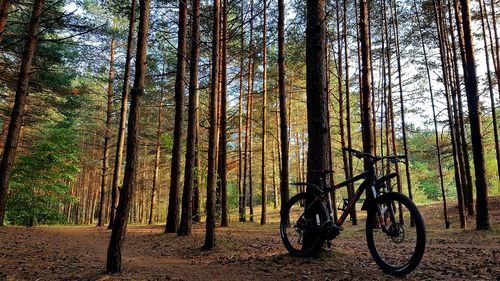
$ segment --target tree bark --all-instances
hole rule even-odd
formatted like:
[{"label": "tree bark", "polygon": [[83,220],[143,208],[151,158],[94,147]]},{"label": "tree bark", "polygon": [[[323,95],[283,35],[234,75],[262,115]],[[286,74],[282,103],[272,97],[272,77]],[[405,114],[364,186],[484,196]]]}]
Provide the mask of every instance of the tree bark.
[{"label": "tree bark", "polygon": [[229,226],[229,220],[227,196],[227,119],[227,47],[228,39],[227,32],[228,4],[228,0],[223,0],[222,19],[222,35],[221,42],[222,46],[221,61],[221,71],[220,108],[220,127],[219,150],[219,158],[217,167],[220,180],[221,204],[221,227],[225,227]]},{"label": "tree bark", "polygon": [[177,71],[175,85],[175,100],[176,104],[175,111],[174,137],[173,142],[170,181],[169,204],[168,209],[167,220],[165,228],[165,233],[177,233],[179,222],[179,204],[180,182],[181,153],[182,151],[182,128],[183,120],[184,98],[185,82],[184,84],[185,74],[185,64],[186,42],[185,43],[187,28],[187,6],[185,0],[179,0],[179,16],[178,37],[177,60]]},{"label": "tree bark", "polygon": [[[343,28],[344,50],[345,77],[345,91],[346,99],[345,103],[346,117],[347,141],[347,147],[352,148],[351,116],[350,105],[350,94],[349,71],[349,58],[348,35],[347,7],[347,0],[343,0]],[[347,157],[348,161],[348,178],[353,178],[353,159],[350,153]],[[351,221],[353,225],[357,225],[357,217],[356,210],[354,207],[350,214]],[[349,197],[351,197],[354,193],[354,185],[350,184],[348,187]]]},{"label": "tree bark", "polygon": [[124,79],[122,89],[122,96],[120,112],[120,119],[119,124],[117,145],[115,155],[115,159],[112,185],[110,221],[107,229],[112,229],[114,218],[116,213],[116,209],[118,201],[120,181],[120,177],[122,173],[123,152],[125,143],[125,132],[127,111],[129,90],[129,82],[133,44],[133,40],[136,6],[136,0],[132,0],[129,21],[125,67],[124,72]]},{"label": "tree bark", "polygon": [[32,64],[37,44],[40,20],[45,2],[44,0],[35,0],[33,6],[30,22],[28,26],[26,44],[21,59],[21,64],[17,82],[15,99],[13,108],[11,113],[9,127],[2,157],[0,164],[0,226],[4,225],[6,202],[9,181],[19,142],[21,129],[24,115],[26,101],[29,91],[29,81]]},{"label": "tree bark", "polygon": [[216,193],[215,189],[216,185],[216,165],[217,127],[217,100],[219,89],[218,77],[219,73],[219,68],[220,20],[220,0],[213,0],[213,18],[212,41],[212,59],[210,101],[209,107],[210,123],[209,136],[208,159],[207,184],[207,196],[206,211],[207,215],[206,222],[206,226],[205,241],[203,247],[206,250],[212,249],[215,245],[215,209]]},{"label": "tree bark", "polygon": [[[455,37],[451,36],[452,47],[451,49],[452,67],[455,79],[455,90],[452,90],[453,98],[453,107],[455,114],[455,119],[457,139],[459,158],[462,180],[462,185],[464,196],[464,202],[468,211],[468,215],[474,215],[473,200],[473,190],[472,183],[466,137],[465,136],[464,117],[462,99],[460,78],[458,70],[458,58]],[[463,66],[466,66],[464,50],[464,38],[461,18],[459,17],[458,12],[460,8],[458,2],[454,0],[455,14],[457,25],[459,44]],[[451,0],[448,6],[450,23],[450,33],[453,34],[453,28],[451,6]],[[466,71],[464,67],[464,75],[465,81],[467,80]]]},{"label": "tree bark", "polygon": [[242,146],[243,138],[242,140],[243,122],[243,100],[244,90],[243,81],[244,59],[243,52],[244,54],[244,37],[245,39],[244,30],[244,1],[242,1],[241,9],[240,14],[241,26],[240,31],[241,35],[240,40],[240,62],[239,85],[239,91],[238,132],[238,180],[239,218],[240,222],[245,220],[245,199],[243,193],[243,150]]},{"label": "tree bark", "polygon": [[307,18],[306,41],[306,65],[307,71],[306,75],[307,83],[306,87],[307,101],[307,113],[308,127],[307,182],[320,185],[322,176],[321,173],[315,173],[312,171],[321,171],[328,167],[328,127],[327,113],[328,109],[327,98],[326,65],[325,55],[326,27],[326,13],[325,8],[326,4],[326,0],[313,0],[307,2]]},{"label": "tree bark", "polygon": [[[193,222],[201,222],[200,192],[201,174],[201,166],[199,154],[200,154],[199,145],[199,138],[197,133],[195,139],[195,147],[196,147],[194,155],[194,168],[195,174],[194,178],[193,195]],[[194,124],[196,132],[199,132],[199,121]],[[199,120],[199,110],[197,105],[196,114],[195,120]],[[199,105],[198,98],[198,94],[196,97],[196,104]]]},{"label": "tree bark", "polygon": [[200,0],[192,0],[192,20],[191,35],[192,39],[190,57],[190,69],[189,92],[188,122],[186,158],[184,181],[184,186],[182,202],[181,222],[177,233],[179,236],[190,235],[191,233],[193,210],[193,192],[196,174],[195,165],[196,167],[195,158],[197,149],[196,145],[196,141],[198,118],[198,94],[197,90],[198,86],[198,63],[200,48],[199,49],[200,13]]},{"label": "tree bark", "polygon": [[106,273],[119,273],[122,269],[122,248],[129,215],[130,205],[133,195],[136,183],[136,175],[138,167],[138,139],[139,119],[141,104],[141,100],[144,93],[147,52],[147,45],[149,18],[149,0],[140,0],[140,14],[138,34],[134,85],[131,91],[131,99],[130,112],[128,120],[127,151],[126,162],[123,187],[122,187],[115,219],[107,252],[107,256]]},{"label": "tree bark", "polygon": [[267,39],[266,35],[267,29],[267,0],[263,0],[264,9],[263,14],[263,41],[262,45],[263,51],[263,84],[262,113],[262,145],[261,156],[262,160],[261,165],[261,188],[262,200],[261,221],[261,225],[266,224],[267,191],[266,184],[266,179],[267,175],[266,170],[266,160],[267,120]]},{"label": "tree bark", "polygon": [[161,90],[157,121],[157,127],[155,143],[155,158],[154,165],[152,186],[150,199],[149,218],[148,223],[150,226],[153,222],[153,218],[155,205],[155,199],[158,187],[158,177],[160,161],[161,149],[161,137],[163,117],[163,97],[164,93],[163,86],[160,86]]},{"label": "tree bark", "polygon": [[491,228],[489,223],[487,189],[487,185],[485,173],[484,150],[481,129],[481,111],[479,105],[479,98],[474,47],[471,26],[470,8],[468,0],[460,0],[461,6],[461,11],[464,34],[465,53],[466,63],[466,90],[469,113],[469,117],[473,154],[476,184],[476,193],[477,199],[476,208],[476,229],[481,230],[486,230]]},{"label": "tree bark", "polygon": [[438,31],[438,38],[443,78],[443,82],[445,89],[445,94],[448,116],[448,124],[450,132],[454,165],[455,183],[457,191],[459,215],[461,228],[466,228],[466,222],[463,207],[463,201],[462,186],[460,172],[458,168],[459,164],[458,163],[456,139],[455,129],[453,123],[453,118],[450,101],[450,93],[449,87],[450,87],[448,60],[445,48],[445,44],[444,23],[442,18],[441,3],[442,2],[439,0],[433,2],[434,13],[436,24]]},{"label": "tree bark", "polygon": [[[107,98],[106,119],[104,138],[103,151],[101,183],[101,191],[100,206],[97,226],[103,226],[105,223],[106,218],[105,218],[108,208],[106,208],[104,203],[107,192],[108,186],[109,155],[109,149],[111,137],[111,133],[113,104],[113,85],[115,73],[114,66],[116,41],[115,34],[113,33],[111,42],[110,57],[110,64],[108,80]],[[114,24],[113,31],[116,27]],[[112,208],[111,206],[111,213],[113,213]]]},{"label": "tree bark", "polygon": [[240,215],[240,221],[246,221],[246,211],[247,189],[247,174],[248,176],[248,189],[250,194],[248,203],[250,207],[250,221],[253,221],[253,212],[252,191],[253,187],[252,180],[252,132],[252,119],[253,97],[253,83],[254,79],[253,76],[254,72],[253,51],[253,0],[251,1],[250,16],[250,25],[249,48],[249,57],[248,68],[249,68],[247,80],[248,85],[246,118],[245,135],[244,165],[243,174],[243,202],[246,202],[243,206],[245,214]]},{"label": "tree bark", "polygon": [[285,77],[285,50],[284,46],[285,42],[284,24],[285,16],[285,7],[284,0],[278,0],[278,80],[280,119],[280,140],[281,148],[280,183],[281,206],[283,207],[289,199],[289,188],[288,184],[289,180],[289,153],[288,130],[286,100]]},{"label": "tree bark", "polygon": [[[363,151],[369,153],[373,153],[374,146],[373,141],[373,121],[371,117],[372,108],[371,89],[372,85],[371,76],[370,42],[369,37],[369,13],[368,0],[360,0],[359,4],[360,14],[360,20],[359,24],[360,28],[361,54],[361,64],[362,62],[361,77],[362,113]],[[364,165],[365,171],[370,167],[369,161],[365,160]]]}]

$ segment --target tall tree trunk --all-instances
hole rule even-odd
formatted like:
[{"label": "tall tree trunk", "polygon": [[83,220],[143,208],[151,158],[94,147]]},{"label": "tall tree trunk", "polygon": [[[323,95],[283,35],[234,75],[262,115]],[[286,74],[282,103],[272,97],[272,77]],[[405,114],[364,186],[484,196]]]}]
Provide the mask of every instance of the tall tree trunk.
[{"label": "tall tree trunk", "polygon": [[[329,35],[327,32],[325,43],[325,58],[327,67],[325,68],[326,74],[327,104],[328,109],[333,106],[331,97],[334,96],[330,92],[330,71],[328,66],[331,65],[331,53],[329,50]],[[328,130],[328,139],[327,143],[328,149],[328,169],[333,170],[333,152],[332,145],[333,147],[331,136],[331,119],[330,110],[327,110]],[[337,206],[336,201],[336,191],[334,190],[326,197],[332,202],[332,206]],[[330,186],[334,186],[335,184],[333,175],[330,174],[329,181]],[[335,207],[332,211],[335,222],[338,218],[337,210]],[[305,154],[303,158],[306,158]]]},{"label": "tall tree trunk", "polygon": [[261,221],[261,225],[266,224],[266,209],[267,199],[266,176],[267,178],[266,169],[266,160],[267,120],[267,39],[266,35],[267,29],[267,0],[263,0],[264,9],[263,14],[263,41],[262,45],[263,51],[263,84],[262,113],[262,151],[261,158],[262,156],[261,169],[261,186],[262,202]]},{"label": "tall tree trunk", "polygon": [[491,12],[492,21],[492,25],[494,33],[495,51],[492,53],[496,54],[496,68],[497,78],[500,77],[500,45],[498,32],[497,25],[496,16],[495,5],[496,5],[494,0],[490,0]]},{"label": "tall tree trunk", "polygon": [[192,39],[190,57],[190,65],[189,96],[188,119],[187,144],[186,149],[186,159],[182,203],[181,222],[177,233],[179,236],[190,235],[191,231],[193,212],[193,190],[195,182],[196,173],[195,168],[196,165],[195,158],[197,148],[196,145],[196,141],[198,118],[198,94],[197,90],[198,86],[198,63],[200,48],[199,50],[200,12],[200,0],[192,0],[192,20],[191,35]]},{"label": "tall tree trunk", "polygon": [[[347,145],[350,149],[352,146],[351,117],[350,104],[350,95],[349,72],[349,58],[348,35],[347,6],[347,0],[343,0],[343,28],[344,50],[345,77],[345,90],[346,100],[345,104],[346,116],[347,141]],[[348,178],[353,178],[353,159],[351,154],[347,155],[348,163]],[[356,210],[354,207],[350,214],[351,221],[353,225],[357,225],[357,217]],[[347,188],[348,190],[350,199],[354,193],[354,185],[350,184]]]},{"label": "tall tree trunk", "polygon": [[490,229],[488,211],[488,206],[486,174],[485,168],[483,143],[481,129],[481,111],[479,105],[479,97],[475,58],[475,53],[472,34],[469,1],[467,0],[460,0],[461,6],[461,12],[463,23],[466,65],[466,90],[469,113],[469,117],[473,154],[476,184],[477,203],[476,224],[476,229],[481,230],[485,230]]},{"label": "tall tree trunk", "polygon": [[2,0],[0,4],[0,44],[1,44],[3,37],[3,33],[5,29],[7,21],[8,13],[9,8],[11,3],[11,0]]},{"label": "tall tree trunk", "polygon": [[289,188],[288,184],[289,178],[289,153],[288,128],[286,102],[285,75],[285,50],[284,46],[285,42],[284,24],[285,18],[285,7],[284,0],[278,0],[278,75],[278,79],[280,118],[280,138],[281,148],[280,183],[281,206],[283,207],[289,199]]},{"label": "tall tree trunk", "polygon": [[6,204],[6,200],[10,175],[12,170],[19,142],[22,123],[24,115],[26,101],[29,91],[29,80],[34,54],[36,49],[39,29],[39,25],[41,16],[45,2],[44,0],[35,0],[33,6],[30,22],[28,26],[26,43],[24,51],[21,58],[21,64],[16,87],[16,92],[14,104],[11,114],[9,127],[2,157],[0,164],[0,226],[4,226],[4,221]]},{"label": "tall tree trunk", "polygon": [[240,31],[241,35],[240,40],[240,62],[239,85],[239,92],[238,131],[238,180],[239,218],[240,222],[245,220],[245,198],[243,192],[243,165],[242,161],[243,157],[242,141],[243,121],[243,100],[244,90],[243,81],[244,59],[243,52],[244,54],[244,37],[245,39],[244,30],[244,5],[245,1],[243,0],[241,2],[240,20],[241,22],[241,27]]},{"label": "tall tree trunk", "polygon": [[[342,47],[342,41],[347,45],[346,36],[346,20],[344,19],[345,15],[341,16],[344,23],[342,31],[342,36],[340,36],[341,32],[340,23],[340,0],[338,0],[336,8],[337,12],[336,14],[337,30],[338,35],[337,38],[338,60],[337,67],[337,79],[339,110],[339,125],[341,144],[341,148],[346,147],[346,139],[344,121],[344,107],[343,78],[343,59],[347,60],[348,58],[346,53],[348,49],[346,45],[344,49]],[[351,169],[349,161],[349,154],[342,150],[343,169],[346,180],[351,177]],[[354,207],[350,214],[351,221],[353,225],[357,225],[356,211]],[[347,188],[349,198],[352,198],[354,194],[354,189],[353,185],[349,185]],[[345,83],[346,81],[346,89],[348,89],[348,70],[347,63],[345,68],[346,72]],[[348,125],[349,129],[349,135],[346,137],[350,138],[350,125]],[[346,13],[346,7],[344,7],[343,12]],[[342,55],[342,49],[344,52],[344,58]],[[346,97],[350,95],[346,92]],[[348,117],[350,123],[350,116],[349,118]]]},{"label": "tall tree trunk", "polygon": [[434,128],[435,140],[438,162],[438,168],[440,180],[440,184],[443,203],[443,214],[444,218],[445,226],[448,229],[450,226],[447,210],[447,206],[445,189],[443,176],[441,154],[441,150],[439,140],[438,130],[437,123],[437,119],[435,110],[434,93],[433,95],[432,83],[428,61],[427,51],[426,51],[422,29],[420,19],[420,15],[416,4],[416,0],[414,0],[413,3],[415,11],[417,21],[424,59],[429,87],[429,91],[431,100]]},{"label": "tall tree trunk", "polygon": [[219,147],[218,174],[220,178],[221,196],[221,227],[227,227],[229,224],[229,220],[227,196],[227,119],[227,53],[227,48],[228,38],[227,31],[228,9],[228,0],[223,0],[222,19],[222,35],[221,42],[222,46],[221,61],[221,71],[220,108],[220,130]]},{"label": "tall tree trunk", "polygon": [[396,49],[396,55],[398,78],[398,83],[400,102],[400,106],[402,125],[403,147],[404,153],[406,156],[406,161],[405,170],[408,193],[409,198],[413,199],[411,179],[409,159],[410,155],[409,156],[406,128],[405,110],[403,92],[401,64],[400,38],[399,35],[399,17],[397,11],[397,6],[395,0],[393,1],[394,11],[394,25],[395,29]]},{"label": "tall tree trunk", "polygon": [[[248,203],[250,207],[250,221],[253,221],[253,214],[252,191],[252,154],[252,126],[253,80],[254,67],[253,56],[253,0],[252,0],[250,10],[250,26],[249,49],[249,59],[248,68],[249,68],[247,80],[248,85],[246,117],[245,134],[244,164],[243,177],[243,200],[246,204],[243,204],[244,212],[246,213],[247,187],[247,174],[248,176],[248,189],[250,194]],[[240,221],[244,222],[246,219],[246,214],[242,216],[240,214]]]},{"label": "tall tree trunk", "polygon": [[[199,138],[196,133],[195,142],[195,152],[194,163],[195,167],[194,169],[195,173],[193,191],[193,222],[201,222],[200,192],[201,180],[201,165],[200,161]],[[197,105],[195,114],[196,116],[195,120],[199,120],[199,108]],[[199,132],[199,121],[194,124],[196,128],[196,132]],[[196,100],[196,104],[199,105],[198,98],[197,94]]]},{"label": "tall tree trunk", "polygon": [[122,173],[123,152],[125,141],[125,132],[127,111],[129,90],[129,82],[133,44],[133,40],[136,6],[136,0],[132,0],[129,21],[125,67],[124,72],[124,78],[122,90],[122,94],[118,135],[117,145],[115,155],[115,159],[112,183],[111,205],[110,222],[107,229],[112,229],[114,218],[116,213],[116,209],[118,201],[120,181],[120,177]]},{"label": "tall tree trunk", "polygon": [[[491,12],[493,32],[493,36],[491,33],[491,30],[489,22],[488,17],[486,17],[486,21],[487,21],[490,38],[490,43],[492,51],[492,55],[495,71],[497,77],[497,81],[500,81],[500,45],[498,31],[497,26],[495,6],[495,2],[494,0],[490,0]],[[500,83],[496,82],[499,89],[499,96],[500,94]],[[486,9],[486,2],[483,2],[483,4]],[[500,176],[500,171],[499,173],[499,178]],[[494,38],[494,43],[493,41]]]},{"label": "tall tree trunk", "polygon": [[251,0],[250,9],[250,24],[249,53],[251,57],[250,59],[249,80],[248,82],[249,86],[248,96],[249,104],[247,113],[248,127],[248,174],[249,206],[249,211],[250,221],[253,222],[254,221],[253,190],[253,155],[253,140],[252,136],[253,106],[254,77],[255,67],[255,55],[253,45],[254,11],[254,0]]},{"label": "tall tree trunk", "polygon": [[275,146],[276,141],[275,138],[272,138],[272,153],[271,157],[272,161],[272,174],[273,194],[273,208],[276,209],[277,209],[278,205],[278,193],[276,179],[276,144]]},{"label": "tall tree trunk", "polygon": [[[494,50],[497,50],[493,41],[493,36],[489,20],[487,9],[487,5],[485,1],[481,0],[484,12],[484,16],[482,16],[482,20],[485,21],[487,27],[489,38],[492,59],[496,77],[497,77],[497,81],[500,81],[500,72],[498,71],[497,64],[497,58],[499,57],[498,50],[496,54]],[[500,160],[498,160],[497,163],[497,169],[499,180],[500,178]],[[498,91],[500,95],[500,83],[497,83]],[[496,18],[494,14],[492,14],[493,20],[496,24]],[[496,46],[498,47],[498,43]]]},{"label": "tall tree trunk", "polygon": [[[387,72],[387,105],[386,112],[387,110],[386,126],[387,153],[390,154],[390,150],[392,155],[398,155],[396,140],[394,111],[392,89],[392,80],[391,47],[391,43],[392,39],[390,31],[388,27],[388,22],[386,8],[386,1],[384,0],[384,30],[386,34],[387,43],[386,42]],[[401,178],[399,174],[399,167],[398,163],[395,163],[395,171],[397,174],[396,182],[397,180],[397,189],[399,193],[402,193],[402,185]],[[400,215],[399,219],[400,223],[404,223],[403,216],[402,205],[400,202],[398,205]],[[391,22],[393,22],[393,9],[397,8],[393,6],[393,2],[389,0],[389,5],[391,18]],[[387,164],[387,174],[391,173],[390,172],[390,163]],[[390,134],[391,142],[389,142],[389,135],[388,137],[389,130]],[[391,185],[390,180],[387,184]],[[390,130],[388,128],[390,126]]]},{"label": "tall tree trunk", "polygon": [[[452,44],[451,54],[452,62],[451,64],[454,71],[455,83],[455,91],[451,91],[457,95],[453,97],[453,103],[456,121],[457,144],[459,145],[458,151],[459,153],[460,166],[462,179],[462,184],[464,196],[464,200],[468,211],[468,215],[474,215],[473,200],[473,194],[472,179],[469,162],[467,143],[465,135],[464,118],[461,90],[460,76],[458,70],[458,58],[456,45],[454,36],[451,36]],[[465,66],[464,42],[462,24],[458,12],[460,8],[458,2],[454,0],[455,14],[457,26],[462,63]],[[451,11],[451,0],[449,4],[450,32],[453,35],[453,27]],[[464,67],[464,77],[467,81],[466,71]]]},{"label": "tall tree trunk", "polygon": [[141,100],[144,93],[147,51],[147,45],[149,18],[149,0],[140,0],[140,14],[137,44],[137,49],[134,85],[131,91],[131,99],[130,112],[128,120],[127,151],[125,171],[124,178],[115,219],[107,252],[107,256],[106,273],[117,273],[122,271],[122,248],[128,220],[131,200],[135,189],[138,164],[138,135]]},{"label": "tall tree trunk", "polygon": [[145,203],[144,205],[145,200],[146,186],[146,176],[147,168],[146,170],[147,164],[148,146],[144,145],[143,157],[142,164],[142,172],[141,183],[140,196],[138,201],[139,219],[139,223],[143,223],[144,215],[144,209]]},{"label": "tall tree trunk", "polygon": [[[110,54],[110,64],[108,80],[107,99],[106,120],[104,137],[102,165],[101,189],[101,193],[99,214],[97,226],[102,226],[105,224],[106,218],[105,218],[108,208],[105,207],[104,202],[106,197],[108,186],[109,155],[109,149],[111,137],[111,133],[113,104],[113,85],[115,73],[114,67],[116,39],[114,33],[112,36]],[[113,30],[117,27],[114,25]]]},{"label": "tall tree trunk", "polygon": [[437,28],[441,62],[443,82],[445,89],[445,95],[448,114],[448,124],[450,132],[454,165],[455,183],[457,191],[459,215],[461,228],[465,228],[466,223],[463,206],[463,201],[462,186],[460,172],[458,168],[459,164],[458,163],[456,139],[455,129],[453,124],[453,120],[450,102],[450,92],[449,88],[450,86],[448,62],[447,54],[445,50],[445,41],[444,26],[441,2],[440,0],[436,0],[433,2],[434,14]]},{"label": "tall tree trunk", "polygon": [[485,8],[483,5],[483,1],[479,0],[481,20],[482,34],[483,41],[484,45],[485,55],[487,74],[488,84],[488,88],[490,96],[490,100],[492,112],[491,111],[492,117],[494,135],[495,149],[497,164],[497,172],[500,178],[500,152],[498,131],[497,122],[496,110],[493,89],[493,84],[491,76],[490,58],[489,57],[488,45],[486,35],[486,28],[485,19],[487,16],[485,13]]},{"label": "tall tree trunk", "polygon": [[[362,64],[361,75],[362,115],[363,150],[368,153],[373,153],[374,146],[373,141],[373,124],[371,116],[372,108],[371,89],[372,85],[371,76],[370,42],[369,37],[369,27],[370,23],[369,18],[369,13],[368,0],[360,0],[359,4],[360,14],[359,27],[360,25],[361,60]],[[367,170],[370,165],[368,161],[364,161],[364,169]]]},{"label": "tall tree trunk", "polygon": [[155,157],[152,186],[150,199],[149,218],[148,223],[150,226],[153,222],[153,218],[155,205],[155,199],[158,188],[158,177],[160,161],[161,149],[161,137],[163,117],[163,97],[164,93],[163,86],[159,86],[161,87],[161,92],[158,112],[157,125],[156,137],[155,142]]},{"label": "tall tree trunk", "polygon": [[326,4],[326,0],[314,0],[312,1],[307,1],[307,18],[306,41],[306,65],[307,71],[306,75],[307,83],[306,87],[307,101],[308,141],[308,152],[307,159],[308,167],[307,180],[308,182],[320,185],[322,175],[312,171],[321,171],[328,167],[328,129],[327,131],[328,122],[327,118],[328,114],[327,93],[325,49],[326,33],[326,13],[325,8]]},{"label": "tall tree trunk", "polygon": [[215,245],[215,209],[216,193],[215,189],[216,185],[216,165],[217,127],[217,100],[219,89],[218,77],[219,73],[219,68],[220,20],[220,0],[213,0],[213,18],[212,41],[212,63],[211,78],[210,101],[209,107],[210,115],[209,143],[208,152],[207,190],[207,196],[206,211],[207,215],[206,222],[206,227],[205,240],[203,248],[207,250],[212,249]]},{"label": "tall tree trunk", "polygon": [[181,157],[182,147],[182,128],[183,120],[184,98],[185,82],[184,84],[185,74],[186,35],[187,27],[187,6],[185,0],[179,0],[179,16],[178,37],[177,60],[177,70],[175,86],[175,100],[176,104],[175,111],[175,116],[174,135],[173,142],[170,181],[169,204],[168,209],[167,220],[165,228],[165,233],[176,233],[179,225],[179,205]]}]

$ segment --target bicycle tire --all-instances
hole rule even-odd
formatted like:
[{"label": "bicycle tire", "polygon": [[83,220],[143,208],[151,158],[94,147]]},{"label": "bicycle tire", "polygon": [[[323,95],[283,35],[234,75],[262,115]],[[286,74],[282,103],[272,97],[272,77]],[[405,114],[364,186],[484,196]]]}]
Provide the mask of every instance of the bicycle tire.
[{"label": "bicycle tire", "polygon": [[[370,209],[369,207],[366,223],[366,237],[369,250],[373,258],[379,267],[384,271],[393,275],[402,276],[412,272],[419,264],[424,254],[426,241],[425,227],[423,219],[416,205],[407,197],[399,193],[393,192],[389,192],[375,199]],[[396,223],[388,222],[394,231],[383,232],[380,228],[377,228],[376,217],[377,212],[376,208],[377,204],[382,206],[388,210],[394,210],[392,215]],[[397,222],[399,209],[396,207],[400,202],[407,214],[407,224]],[[394,252],[388,251],[388,255],[393,257],[387,257],[382,248],[393,242],[395,243]],[[401,264],[395,264],[397,259],[401,259],[398,255],[407,251],[411,252],[408,259],[402,259]],[[413,220],[415,226],[410,226],[409,220]],[[386,238],[386,242],[378,243],[379,236],[383,242]],[[395,261],[390,260],[391,258]]]},{"label": "bicycle tire", "polygon": [[[299,193],[291,198],[286,204],[282,210],[281,214],[280,229],[280,233],[283,243],[286,248],[293,256],[302,258],[311,257],[319,254],[325,241],[325,237],[322,233],[322,226],[328,219],[328,215],[325,207],[321,200],[315,195],[310,193]],[[292,237],[295,233],[298,237],[296,240]],[[312,202],[307,205],[306,202]]]}]

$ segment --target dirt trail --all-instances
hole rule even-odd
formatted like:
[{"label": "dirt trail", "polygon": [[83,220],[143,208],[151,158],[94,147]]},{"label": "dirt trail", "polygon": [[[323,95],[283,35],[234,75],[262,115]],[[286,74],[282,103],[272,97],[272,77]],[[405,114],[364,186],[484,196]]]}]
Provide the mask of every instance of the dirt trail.
[{"label": "dirt trail", "polygon": [[[301,259],[291,257],[282,246],[278,232],[277,218],[265,226],[250,223],[242,224],[234,222],[231,227],[217,229],[217,248],[212,251],[201,251],[204,235],[204,225],[195,225],[193,235],[189,237],[178,237],[173,234],[163,234],[163,226],[130,226],[124,248],[124,272],[118,275],[110,276],[104,274],[106,252],[110,231],[93,227],[38,227],[31,229],[20,227],[0,228],[0,280],[389,280],[396,279],[381,272],[369,255],[364,236],[364,223],[358,226],[345,226],[346,230],[334,242],[332,249],[328,249],[319,258]],[[440,205],[421,207],[426,222],[428,239],[426,253],[418,269],[406,277],[397,279],[410,280],[500,280],[500,198],[491,198],[491,222],[495,230],[486,232],[459,229],[445,230],[439,218]],[[469,222],[470,228],[475,225],[472,217]],[[458,223],[454,221],[453,227],[458,227]]]}]

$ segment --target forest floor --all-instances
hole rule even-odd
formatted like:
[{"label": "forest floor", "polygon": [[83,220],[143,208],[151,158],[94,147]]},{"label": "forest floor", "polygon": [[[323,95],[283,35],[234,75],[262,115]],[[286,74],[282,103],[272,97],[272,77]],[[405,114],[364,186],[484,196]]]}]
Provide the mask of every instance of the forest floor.
[{"label": "forest floor", "polygon": [[372,260],[366,245],[363,219],[358,226],[345,225],[345,231],[333,241],[333,248],[325,250],[321,257],[305,259],[293,258],[283,247],[279,235],[276,211],[271,211],[269,222],[265,227],[255,223],[244,223],[232,222],[231,228],[217,228],[217,247],[211,251],[201,251],[204,238],[204,224],[194,225],[193,235],[186,237],[178,237],[174,234],[163,234],[163,226],[129,225],[123,253],[123,273],[113,276],[104,274],[107,247],[110,233],[107,229],[87,226],[38,227],[29,229],[21,227],[0,227],[0,280],[391,280],[395,279],[412,280],[500,280],[500,197],[490,198],[490,221],[494,231],[474,231],[474,218],[470,216],[467,230],[460,230],[455,210],[449,210],[453,215],[451,229],[445,229],[442,222],[441,205],[420,206],[427,226],[427,249],[421,264],[415,271],[403,278],[396,278],[383,273]]}]

